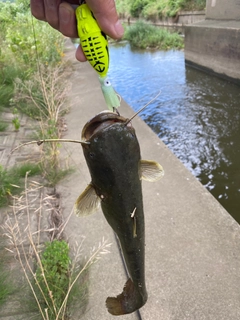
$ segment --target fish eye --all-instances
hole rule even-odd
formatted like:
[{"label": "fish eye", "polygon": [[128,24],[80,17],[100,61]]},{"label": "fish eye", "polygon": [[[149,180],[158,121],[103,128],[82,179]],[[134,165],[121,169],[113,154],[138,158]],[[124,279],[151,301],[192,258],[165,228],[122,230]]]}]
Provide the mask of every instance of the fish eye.
[{"label": "fish eye", "polygon": [[107,86],[111,86],[111,82],[107,79],[104,81],[104,85]]},{"label": "fish eye", "polygon": [[90,158],[92,158],[92,160],[95,156],[96,155],[92,152],[89,153]]}]

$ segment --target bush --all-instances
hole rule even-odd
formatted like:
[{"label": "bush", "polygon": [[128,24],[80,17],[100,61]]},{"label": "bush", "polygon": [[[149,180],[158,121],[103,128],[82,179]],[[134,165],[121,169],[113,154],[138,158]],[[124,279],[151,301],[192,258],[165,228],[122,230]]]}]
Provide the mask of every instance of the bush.
[{"label": "bush", "polygon": [[37,268],[36,275],[36,280],[38,285],[41,289],[41,295],[39,291],[40,298],[43,302],[48,310],[49,319],[56,319],[56,315],[62,306],[70,285],[70,271],[71,261],[69,257],[69,247],[67,243],[63,241],[54,240],[54,241],[46,243],[45,249],[41,257],[41,265],[39,264]]},{"label": "bush", "polygon": [[134,17],[139,17],[143,9],[147,3],[147,1],[145,0],[135,0],[131,2],[130,11],[131,15]]},{"label": "bush", "polygon": [[166,30],[162,28],[155,27],[141,21],[138,21],[133,25],[126,29],[124,38],[129,41],[131,46],[143,49],[150,47],[159,48],[164,50],[171,49],[179,49],[183,48],[183,41],[182,37],[175,33],[171,33]]},{"label": "bush", "polygon": [[142,17],[148,18],[152,16],[175,16],[179,10],[203,10],[206,5],[206,0],[116,0],[117,8],[121,14],[125,14],[130,12],[133,17],[139,17],[144,16]]}]

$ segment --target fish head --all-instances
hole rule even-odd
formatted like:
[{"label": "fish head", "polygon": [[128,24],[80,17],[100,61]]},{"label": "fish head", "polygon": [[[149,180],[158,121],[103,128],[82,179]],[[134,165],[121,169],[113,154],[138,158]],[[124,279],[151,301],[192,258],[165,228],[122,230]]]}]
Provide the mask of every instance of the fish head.
[{"label": "fish head", "polygon": [[135,132],[135,130],[127,119],[111,111],[103,111],[87,122],[82,131],[82,140],[90,144],[82,144],[84,155],[92,177],[92,181],[95,181],[97,177],[101,176],[102,183],[98,182],[98,185],[108,184],[110,187],[115,177],[114,173],[122,171],[123,163],[127,170],[132,170],[132,163],[137,165],[140,159],[140,150],[138,141]]},{"label": "fish head", "polygon": [[106,110],[101,112],[91,119],[86,123],[82,130],[82,140],[87,142],[88,141],[92,139],[96,134],[104,130],[117,123],[122,127],[127,127],[127,131],[128,130],[135,132],[134,128],[132,127],[131,122],[128,122],[128,119],[117,114],[117,113],[109,111]]}]

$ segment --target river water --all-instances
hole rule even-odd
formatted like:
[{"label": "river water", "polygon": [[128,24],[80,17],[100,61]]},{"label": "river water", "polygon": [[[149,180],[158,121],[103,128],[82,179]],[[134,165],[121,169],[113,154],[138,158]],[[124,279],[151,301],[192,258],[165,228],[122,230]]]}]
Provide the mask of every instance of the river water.
[{"label": "river water", "polygon": [[146,51],[132,50],[127,43],[110,45],[110,68],[109,73],[110,79],[115,89],[132,108],[136,111],[149,101],[161,91],[160,96],[146,109],[140,114],[142,118],[181,161],[213,195],[240,224],[240,87],[226,81],[186,66],[183,51]]}]

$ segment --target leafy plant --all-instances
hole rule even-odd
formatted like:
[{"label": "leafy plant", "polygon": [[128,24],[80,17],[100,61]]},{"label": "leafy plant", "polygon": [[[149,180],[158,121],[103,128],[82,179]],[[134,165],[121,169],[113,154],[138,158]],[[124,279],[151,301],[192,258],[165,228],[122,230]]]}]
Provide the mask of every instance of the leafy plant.
[{"label": "leafy plant", "polygon": [[130,12],[133,17],[139,17],[143,9],[147,3],[147,1],[145,0],[136,0],[132,1],[130,8]]},{"label": "leafy plant", "polygon": [[42,298],[44,302],[45,306],[48,310],[49,319],[55,319],[56,315],[61,307],[63,303],[70,284],[69,282],[70,280],[69,276],[70,274],[71,261],[69,257],[69,245],[64,241],[53,240],[55,241],[45,243],[45,249],[41,257],[41,262],[39,262],[36,273],[36,280],[41,293]]},{"label": "leafy plant", "polygon": [[142,21],[138,21],[133,25],[127,28],[125,34],[124,38],[129,41],[131,46],[144,49],[148,47],[159,48],[164,50],[171,49],[179,49],[183,48],[183,39],[176,33],[171,33],[165,29],[153,26]]},{"label": "leafy plant", "polygon": [[18,111],[15,107],[13,112],[14,118],[12,119],[12,123],[14,126],[16,131],[18,131],[21,125],[20,123]]}]

